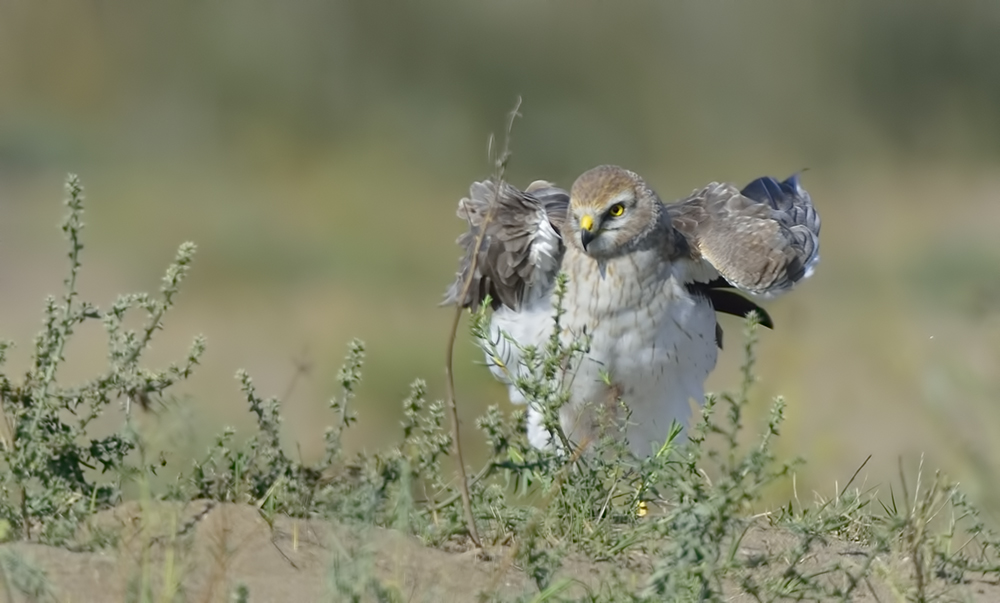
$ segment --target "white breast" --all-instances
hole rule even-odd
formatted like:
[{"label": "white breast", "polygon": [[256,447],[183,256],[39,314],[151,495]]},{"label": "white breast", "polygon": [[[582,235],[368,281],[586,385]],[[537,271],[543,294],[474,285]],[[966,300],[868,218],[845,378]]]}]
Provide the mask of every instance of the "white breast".
[{"label": "white breast", "polygon": [[[683,265],[669,264],[652,252],[639,252],[608,262],[603,278],[592,258],[569,248],[561,266],[569,277],[562,336],[565,343],[587,335],[590,345],[588,351],[565,377],[565,385],[570,389],[571,399],[560,415],[564,430],[577,442],[598,437],[601,427],[597,418],[613,419],[619,398],[627,405],[631,415],[625,430],[632,452],[644,456],[661,445],[673,420],[686,424],[690,413],[690,401],[703,402],[703,382],[716,364],[715,313],[707,299],[691,295],[683,284]],[[546,297],[517,312],[502,310],[495,312],[491,326],[496,338],[502,330],[521,345],[543,346],[552,328],[552,305]],[[529,438],[535,447],[551,446],[549,434],[541,427],[538,410],[529,408]],[[518,370],[519,354],[508,344],[502,358],[508,371]],[[510,374],[493,367],[496,375],[510,385],[511,401],[523,403],[524,398],[511,383]]]}]

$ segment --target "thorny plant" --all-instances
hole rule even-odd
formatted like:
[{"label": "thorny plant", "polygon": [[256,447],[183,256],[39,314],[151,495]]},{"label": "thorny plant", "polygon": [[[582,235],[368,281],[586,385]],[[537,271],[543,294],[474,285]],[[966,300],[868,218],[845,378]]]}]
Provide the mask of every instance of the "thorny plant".
[{"label": "thorny plant", "polygon": [[[399,443],[377,453],[348,455],[343,448],[344,433],[360,419],[354,401],[364,365],[365,344],[355,339],[337,376],[341,392],[330,401],[331,425],[324,434],[325,454],[311,465],[289,455],[281,438],[281,401],[260,396],[246,371],[236,375],[258,430],[243,442],[230,427],[225,429],[186,473],[179,472],[161,497],[188,500],[198,498],[254,504],[266,520],[278,513],[400,529],[433,544],[468,544],[476,530],[484,547],[506,547],[506,558],[533,579],[539,591],[523,600],[642,601],[722,601],[739,591],[756,600],[850,600],[863,590],[892,593],[899,600],[924,602],[950,597],[972,577],[1000,578],[1000,540],[956,486],[939,476],[924,486],[921,470],[911,491],[901,470],[902,493],[882,500],[874,490],[840,489],[834,498],[803,506],[798,500],[758,514],[765,488],[789,474],[796,463],[777,462],[772,448],[784,416],[784,401],[777,399],[762,434],[753,443],[745,436],[744,415],[754,380],[756,319],[748,319],[741,384],[736,393],[710,397],[684,442],[675,424],[656,453],[642,460],[631,455],[624,440],[627,399],[594,442],[573,442],[562,429],[558,412],[568,399],[564,381],[586,348],[586,340],[563,341],[557,327],[544,347],[519,349],[523,364],[512,377],[555,440],[552,450],[537,450],[526,441],[524,407],[505,412],[493,405],[477,422],[489,447],[489,458],[467,482],[472,528],[462,506],[464,478],[450,477],[456,442],[448,428],[446,403],[428,400],[427,384],[417,379],[403,403]],[[70,270],[61,299],[47,299],[43,330],[36,339],[32,364],[20,382],[0,373],[3,437],[0,482],[0,525],[15,537],[57,543],[69,542],[92,513],[120,502],[123,484],[168,469],[146,458],[144,442],[132,418],[135,403],[144,406],[168,396],[171,387],[189,377],[205,349],[202,337],[196,338],[185,360],[158,371],[143,368],[139,362],[175,299],[194,252],[193,244],[183,244],[164,278],[158,298],[144,294],[123,295],[105,311],[78,298],[76,283],[80,268],[83,195],[78,179],[70,176],[64,232],[69,243]],[[67,344],[81,323],[101,319],[109,339],[108,370],[83,384],[67,385],[58,379]],[[333,569],[333,591],[352,600],[395,599],[372,575],[340,560]],[[614,563],[599,585],[583,588],[559,574],[569,554]],[[497,345],[518,345],[508,337],[489,333],[487,303],[472,316],[471,329],[495,363],[501,356]],[[777,550],[745,549],[747,536],[761,526],[783,531],[792,543]],[[856,555],[824,564],[815,561],[816,550],[834,538],[857,546]],[[123,407],[123,423],[110,435],[94,437],[94,421],[115,402]],[[127,313],[143,311],[145,324],[136,331],[124,327]],[[559,323],[566,277],[557,279],[555,322]],[[0,362],[12,344],[0,344]]]},{"label": "thorny plant", "polygon": [[[196,250],[191,242],[181,245],[161,284],[159,298],[146,294],[121,295],[106,311],[78,297],[77,281],[81,265],[84,193],[78,178],[71,175],[66,184],[68,212],[61,228],[69,244],[69,270],[62,298],[46,298],[42,332],[35,338],[32,364],[20,381],[0,373],[0,406],[4,431],[0,459],[5,468],[0,474],[0,514],[23,538],[59,543],[71,538],[79,522],[94,512],[119,502],[123,483],[141,472],[156,473],[157,463],[130,455],[143,444],[129,417],[134,403],[146,405],[167,395],[171,387],[189,377],[205,350],[204,338],[196,337],[185,359],[158,371],[139,366],[141,358],[171,308]],[[102,322],[108,338],[108,367],[105,372],[80,384],[65,384],[58,379],[67,344],[79,326],[90,320]],[[126,419],[113,434],[97,438],[91,434],[94,421],[116,403],[124,407]],[[136,310],[146,314],[143,326],[136,331],[125,327],[126,315]],[[0,365],[13,343],[1,342]]]}]

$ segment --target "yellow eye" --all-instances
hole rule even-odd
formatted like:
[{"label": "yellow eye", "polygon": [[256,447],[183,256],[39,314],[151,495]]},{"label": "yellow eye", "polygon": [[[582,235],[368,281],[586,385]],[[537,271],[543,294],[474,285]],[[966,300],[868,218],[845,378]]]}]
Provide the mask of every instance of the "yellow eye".
[{"label": "yellow eye", "polygon": [[625,208],[623,204],[617,203],[610,208],[608,212],[610,216],[615,217],[619,217],[624,214]]}]

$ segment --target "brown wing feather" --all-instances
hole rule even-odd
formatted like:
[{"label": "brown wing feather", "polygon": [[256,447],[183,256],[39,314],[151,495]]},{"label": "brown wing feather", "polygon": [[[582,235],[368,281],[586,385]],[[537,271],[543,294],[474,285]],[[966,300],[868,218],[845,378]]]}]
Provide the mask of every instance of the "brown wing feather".
[{"label": "brown wing feather", "polygon": [[673,226],[687,241],[692,257],[706,261],[735,287],[755,294],[772,295],[791,288],[795,283],[809,275],[818,259],[820,221],[809,196],[798,184],[795,176],[781,183],[769,178],[758,179],[741,191],[729,184],[713,183],[682,201],[667,207]]},{"label": "brown wing feather", "polygon": [[[502,305],[517,310],[532,286],[544,287],[554,281],[564,248],[559,234],[566,215],[569,202],[569,193],[546,182],[535,182],[524,192],[504,182],[496,195],[496,207],[491,220],[483,227],[496,188],[491,181],[474,183],[470,188],[470,195],[459,202],[457,215],[468,222],[469,230],[458,238],[457,243],[464,251],[455,280],[446,293],[443,304],[459,303],[464,307],[478,307],[488,294],[495,309]],[[463,299],[462,292],[469,277],[475,245],[481,231],[483,239],[469,289]]]}]

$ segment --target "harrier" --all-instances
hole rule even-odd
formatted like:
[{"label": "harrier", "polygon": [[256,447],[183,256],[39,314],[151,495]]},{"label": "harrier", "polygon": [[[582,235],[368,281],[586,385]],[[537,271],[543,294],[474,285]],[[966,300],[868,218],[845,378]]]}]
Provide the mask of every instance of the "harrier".
[{"label": "harrier", "polygon": [[[539,180],[522,191],[508,185],[477,181],[458,205],[458,214],[470,227],[457,241],[465,252],[456,278],[444,301],[475,309],[489,296],[493,310],[490,326],[494,355],[487,351],[487,360],[494,375],[508,386],[511,402],[528,403],[515,380],[526,372],[522,354],[528,346],[543,347],[553,332],[557,275],[562,271],[566,279],[559,338],[566,343],[583,338],[588,344],[578,361],[560,379],[571,395],[560,411],[561,428],[574,442],[585,442],[598,435],[600,411],[626,404],[630,413],[624,432],[633,454],[645,456],[664,442],[672,420],[684,424],[690,413],[690,400],[704,402],[704,382],[715,365],[722,339],[715,312],[743,315],[756,310],[765,326],[772,326],[767,313],[732,289],[767,298],[783,293],[812,273],[818,261],[820,220],[810,198],[795,175],[782,182],[769,177],[759,178],[741,190],[730,184],[712,183],[677,202],[666,205],[637,173],[610,164],[591,169],[578,178],[569,192]],[[542,425],[541,410],[529,403],[527,418],[528,440],[539,449],[555,446],[552,435]],[[476,262],[471,259],[481,232],[482,240]],[[497,204],[487,221],[491,202]]]}]

